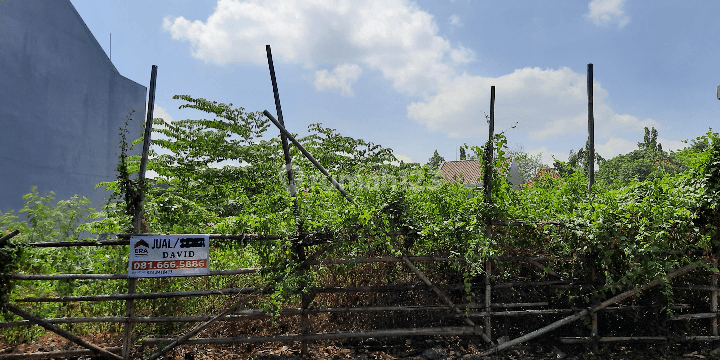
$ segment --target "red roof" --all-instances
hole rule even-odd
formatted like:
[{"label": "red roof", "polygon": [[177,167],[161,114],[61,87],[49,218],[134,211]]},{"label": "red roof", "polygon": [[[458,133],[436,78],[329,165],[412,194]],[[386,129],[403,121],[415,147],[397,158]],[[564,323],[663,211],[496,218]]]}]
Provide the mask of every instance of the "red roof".
[{"label": "red roof", "polygon": [[538,170],[538,172],[533,176],[532,180],[522,185],[524,187],[529,187],[533,186],[536,181],[540,181],[549,177],[552,178],[559,179],[560,177],[554,169],[550,168],[542,168]]},{"label": "red roof", "polygon": [[475,160],[463,160],[459,161],[449,161],[444,163],[441,167],[441,175],[445,181],[453,182],[457,179],[463,178],[463,184],[477,184],[481,183],[482,171],[482,167],[479,161]]}]

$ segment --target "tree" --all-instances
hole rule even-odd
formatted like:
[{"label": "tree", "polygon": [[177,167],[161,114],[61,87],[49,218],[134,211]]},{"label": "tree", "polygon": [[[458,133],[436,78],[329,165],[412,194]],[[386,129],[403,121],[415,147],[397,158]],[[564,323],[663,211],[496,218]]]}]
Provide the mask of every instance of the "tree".
[{"label": "tree", "polygon": [[638,148],[641,150],[658,151],[662,151],[662,147],[661,144],[657,143],[658,132],[653,126],[651,131],[646,126],[644,129],[645,133],[643,143],[638,143]]},{"label": "tree", "polygon": [[460,147],[460,151],[459,149],[460,155],[460,160],[466,160],[466,154],[465,149],[464,147]]},{"label": "tree", "polygon": [[534,155],[525,152],[523,146],[521,145],[508,150],[507,149],[506,155],[508,159],[515,160],[517,166],[521,176],[526,181],[530,181],[537,173],[540,169],[550,167],[542,162],[542,153]]},{"label": "tree", "polygon": [[651,180],[655,178],[659,178],[667,174],[671,175],[681,173],[689,168],[680,156],[674,153],[668,153],[663,150],[661,145],[657,141],[658,133],[655,128],[649,129],[645,126],[645,133],[643,142],[638,143],[638,149],[627,154],[618,156],[601,164],[596,178],[610,184],[617,181],[621,184],[626,184],[633,180],[640,181]]},{"label": "tree", "polygon": [[427,165],[432,168],[437,169],[445,162],[445,159],[441,156],[439,154],[437,150],[435,150],[433,155],[428,161]]},{"label": "tree", "polygon": [[[561,176],[573,174],[576,171],[580,171],[586,174],[588,173],[589,142],[586,142],[585,147],[579,149],[578,151],[570,150],[568,161],[564,163],[557,160],[556,159],[553,165],[555,169]],[[595,152],[594,156],[596,165],[602,165],[606,160],[599,154]]]}]

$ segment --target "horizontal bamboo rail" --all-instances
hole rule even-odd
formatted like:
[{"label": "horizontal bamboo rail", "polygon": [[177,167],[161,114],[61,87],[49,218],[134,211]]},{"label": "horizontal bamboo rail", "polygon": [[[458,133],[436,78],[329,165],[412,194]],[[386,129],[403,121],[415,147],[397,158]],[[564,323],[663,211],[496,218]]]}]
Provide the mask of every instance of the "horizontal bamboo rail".
[{"label": "horizontal bamboo rail", "polygon": [[231,288],[208,290],[188,291],[151,293],[117,294],[107,295],[78,296],[42,297],[32,297],[13,300],[16,302],[61,302],[63,303],[85,301],[122,301],[127,300],[150,299],[172,298],[185,297],[194,297],[214,295],[250,294],[262,289],[255,287],[245,287],[243,288]]},{"label": "horizontal bamboo rail", "polygon": [[595,342],[595,341],[603,343],[617,342],[648,341],[652,342],[657,341],[700,341],[707,342],[720,340],[720,336],[692,336],[676,338],[670,338],[662,336],[638,336],[634,337],[602,337],[598,338],[586,337],[565,337],[559,338],[560,342],[567,344],[582,344]]},{"label": "horizontal bamboo rail", "polygon": [[[565,325],[578,320],[590,314],[616,303],[618,303],[629,297],[634,296],[645,290],[660,284],[660,280],[656,279],[637,288],[619,294],[597,305],[579,312],[568,317],[564,318],[544,327],[522,336],[499,345],[481,354],[486,356],[529,340]],[[691,264],[667,274],[664,278],[669,280],[693,270],[699,266],[696,264]]]},{"label": "horizontal bamboo rail", "polygon": [[543,309],[541,310],[527,310],[505,311],[492,311],[488,314],[487,312],[472,312],[468,313],[467,317],[476,317],[499,316],[520,316],[535,315],[558,314],[576,313],[579,309]]},{"label": "horizontal bamboo rail", "polygon": [[718,313],[696,313],[694,314],[684,314],[672,316],[668,318],[668,320],[673,321],[689,320],[702,319],[714,319],[718,317]]},{"label": "horizontal bamboo rail", "polygon": [[[211,320],[211,316],[168,316],[164,317],[83,317],[57,318],[44,319],[49,323],[54,324],[85,323],[157,323],[180,322],[197,322]],[[313,308],[308,308],[304,310],[307,314],[320,313],[358,313],[392,311],[446,311],[448,306],[436,305],[418,306],[391,306],[357,307]],[[238,311],[226,317],[221,321],[237,321],[269,317],[264,310],[256,309]],[[492,308],[509,308],[539,306],[548,306],[545,301],[540,303],[492,304]],[[0,328],[4,328],[34,325],[29,320],[16,321],[0,323]],[[289,308],[280,310],[280,316],[294,316],[303,314],[303,308]],[[461,304],[456,307],[463,309],[482,309],[485,305],[467,305]],[[493,311],[492,315],[497,314]]]},{"label": "horizontal bamboo rail", "polygon": [[[40,275],[10,274],[0,274],[0,277],[4,277],[19,280],[82,280],[86,279],[91,280],[125,280],[129,279],[126,272],[122,274],[62,274]],[[185,276],[188,277],[203,277],[210,276],[231,275],[255,273],[262,269],[256,268],[242,268],[244,269],[212,270],[208,274]]]},{"label": "horizontal bamboo rail", "polygon": [[[0,354],[0,360],[33,360],[37,359],[60,358],[67,358],[83,356],[89,356],[94,354],[94,352],[86,349],[80,350],[69,350],[49,352],[20,353],[16,354]],[[104,349],[113,353],[120,353],[123,349],[120,347],[112,347]]]},{"label": "horizontal bamboo rail", "polygon": [[[349,332],[320,333],[316,334],[299,334],[264,336],[234,337],[214,338],[197,338],[186,341],[185,344],[222,344],[245,343],[279,342],[302,341],[331,340],[335,340],[355,338],[364,338],[410,336],[442,336],[465,335],[479,335],[482,333],[475,327],[466,326],[464,327],[415,328],[409,329],[402,329],[380,330]],[[175,340],[167,338],[147,338],[142,341],[142,345],[159,345],[169,343]]]}]

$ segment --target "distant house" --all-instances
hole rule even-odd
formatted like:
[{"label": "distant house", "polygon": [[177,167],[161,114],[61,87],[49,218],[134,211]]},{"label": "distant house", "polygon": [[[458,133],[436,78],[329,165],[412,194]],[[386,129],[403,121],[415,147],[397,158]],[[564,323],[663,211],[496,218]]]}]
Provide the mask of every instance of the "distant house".
[{"label": "distant house", "polygon": [[[482,164],[477,160],[462,160],[460,161],[449,161],[444,163],[441,167],[441,175],[446,182],[453,182],[462,179],[463,183],[466,187],[482,188]],[[510,169],[507,180],[517,188],[524,182],[520,175],[516,164],[513,159],[510,163]]]},{"label": "distant house", "polygon": [[[141,134],[146,105],[146,87],[121,75],[110,60],[69,0],[0,0],[0,102],[0,164],[3,174],[0,178],[0,211],[19,210],[25,202],[22,198],[34,184],[42,195],[50,190],[56,193],[55,199],[67,199],[76,194],[88,197],[97,208],[107,196],[105,190],[93,188],[97,183],[114,180],[118,154],[119,130],[134,109],[130,141]],[[135,153],[142,148],[135,146]]]},{"label": "distant house", "polygon": [[542,168],[537,171],[537,173],[533,176],[532,180],[522,185],[524,187],[532,187],[535,183],[544,179],[550,178],[559,179],[560,177],[558,173],[554,169],[550,168]]}]

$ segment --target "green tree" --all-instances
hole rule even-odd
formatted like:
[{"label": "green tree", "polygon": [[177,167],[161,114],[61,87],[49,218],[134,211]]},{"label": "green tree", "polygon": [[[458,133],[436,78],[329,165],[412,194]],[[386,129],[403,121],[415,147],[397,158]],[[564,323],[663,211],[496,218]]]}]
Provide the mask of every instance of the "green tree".
[{"label": "green tree", "polygon": [[[561,176],[570,175],[578,171],[579,171],[587,176],[588,172],[589,142],[586,142],[585,147],[579,149],[578,151],[570,150],[569,156],[567,162],[563,162],[555,160],[553,167]],[[596,165],[602,165],[606,160],[599,154],[595,152],[594,156]]]},{"label": "green tree", "polygon": [[646,126],[644,140],[645,141],[638,143],[638,149],[627,154],[618,156],[601,164],[597,174],[597,178],[609,184],[616,182],[620,185],[628,184],[631,181],[644,181],[662,177],[666,174],[672,175],[681,173],[689,169],[686,163],[679,156],[674,153],[665,152],[657,141],[658,134],[656,128],[648,129]]},{"label": "green tree", "polygon": [[440,156],[437,150],[435,150],[433,155],[428,161],[427,165],[431,168],[438,169],[445,161],[444,157]]},{"label": "green tree", "polygon": [[534,155],[525,152],[523,146],[519,146],[507,150],[507,158],[515,161],[521,176],[526,181],[530,181],[537,173],[540,169],[550,167],[542,162],[542,153]]}]

